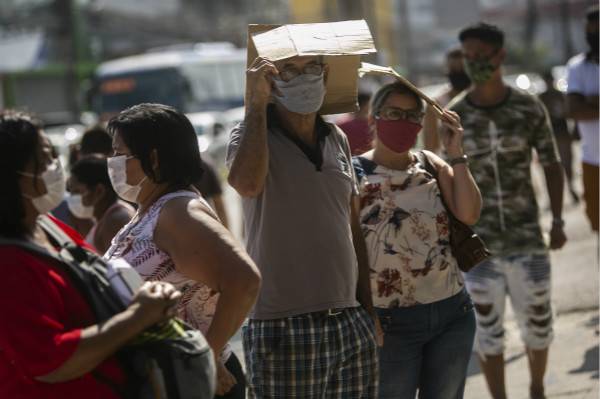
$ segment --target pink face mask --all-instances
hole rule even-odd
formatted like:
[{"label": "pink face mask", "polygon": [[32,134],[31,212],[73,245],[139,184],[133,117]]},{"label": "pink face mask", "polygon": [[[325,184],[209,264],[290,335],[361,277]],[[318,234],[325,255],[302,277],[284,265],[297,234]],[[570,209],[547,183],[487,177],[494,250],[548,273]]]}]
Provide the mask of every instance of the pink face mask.
[{"label": "pink face mask", "polygon": [[422,125],[404,120],[390,120],[376,119],[377,137],[386,147],[395,152],[400,153],[408,151],[416,142],[416,138],[422,127]]}]

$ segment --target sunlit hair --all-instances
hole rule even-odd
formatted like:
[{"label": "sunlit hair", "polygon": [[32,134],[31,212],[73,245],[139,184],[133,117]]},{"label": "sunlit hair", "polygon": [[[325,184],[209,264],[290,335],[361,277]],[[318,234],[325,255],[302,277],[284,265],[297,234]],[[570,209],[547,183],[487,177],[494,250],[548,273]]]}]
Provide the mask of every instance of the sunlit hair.
[{"label": "sunlit hair", "polygon": [[[172,188],[184,188],[200,180],[202,175],[201,158],[196,133],[190,121],[185,115],[174,108],[166,105],[158,104],[142,103],[128,108],[109,121],[107,129],[110,135],[119,134],[133,156],[139,159],[144,172],[154,183],[166,183]],[[152,152],[156,152],[158,164],[157,170],[153,169]]]},{"label": "sunlit hair", "polygon": [[0,190],[0,237],[13,238],[23,238],[27,233],[24,221],[25,217],[25,211],[19,181],[19,171],[23,171],[30,161],[34,162],[33,175],[37,176],[40,171],[40,162],[35,155],[40,143],[40,134],[41,124],[30,115],[19,111],[5,110],[0,113],[0,179],[2,183],[2,190]]},{"label": "sunlit hair", "polygon": [[394,82],[383,86],[374,94],[371,101],[370,114],[372,116],[377,116],[381,110],[382,107],[389,95],[393,93],[412,96],[415,100],[417,104],[417,110],[422,111],[424,107],[423,103],[420,97],[412,90],[407,86],[400,82]]}]

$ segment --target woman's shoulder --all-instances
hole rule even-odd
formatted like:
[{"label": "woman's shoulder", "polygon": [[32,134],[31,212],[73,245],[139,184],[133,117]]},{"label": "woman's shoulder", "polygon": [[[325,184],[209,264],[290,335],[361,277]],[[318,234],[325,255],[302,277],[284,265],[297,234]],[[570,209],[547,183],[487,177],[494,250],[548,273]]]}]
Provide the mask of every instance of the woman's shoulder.
[{"label": "woman's shoulder", "polygon": [[49,264],[50,262],[34,255],[26,249],[16,244],[15,245],[9,244],[0,245],[0,265],[2,269],[9,268],[17,268],[19,271],[22,268],[30,268],[38,264]]},{"label": "woman's shoulder", "polygon": [[49,258],[37,255],[26,249],[17,245],[0,245],[0,273],[2,273],[4,286],[0,296],[19,297],[35,287],[36,290],[54,285],[65,285],[65,280],[62,273]]},{"label": "woman's shoulder", "polygon": [[108,209],[106,213],[104,218],[108,221],[123,221],[128,222],[135,214],[135,208],[131,205],[123,201],[118,200],[112,207]]},{"label": "woman's shoulder", "polygon": [[214,219],[219,220],[215,213],[204,199],[198,193],[192,192],[187,192],[191,195],[184,195],[174,196],[164,203],[161,209],[159,218],[163,225],[173,225],[173,227],[180,226],[188,221],[195,220],[200,215],[207,215]]},{"label": "woman's shoulder", "polygon": [[352,157],[352,163],[354,167],[357,177],[361,178],[365,176],[365,175],[369,175],[373,174],[377,166],[377,164],[373,161],[372,150],[371,150],[357,156]]}]

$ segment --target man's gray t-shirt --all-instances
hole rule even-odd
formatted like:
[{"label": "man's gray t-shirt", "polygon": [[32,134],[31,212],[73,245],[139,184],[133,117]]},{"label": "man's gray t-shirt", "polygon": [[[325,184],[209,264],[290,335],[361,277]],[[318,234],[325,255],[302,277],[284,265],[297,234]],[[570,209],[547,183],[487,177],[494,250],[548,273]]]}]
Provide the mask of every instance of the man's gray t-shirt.
[{"label": "man's gray t-shirt", "polygon": [[[353,307],[358,306],[356,295],[358,269],[350,225],[350,203],[352,195],[357,193],[356,181],[350,159],[347,140],[335,125],[325,123],[318,117],[317,130],[321,137],[322,161],[315,163],[287,133],[275,123],[269,123],[268,134],[269,163],[268,172],[262,193],[256,197],[242,199],[248,253],[256,263],[262,274],[262,288],[250,318],[257,319],[276,319],[334,308]],[[228,149],[227,162],[230,167],[245,131],[243,122],[232,130]]]}]

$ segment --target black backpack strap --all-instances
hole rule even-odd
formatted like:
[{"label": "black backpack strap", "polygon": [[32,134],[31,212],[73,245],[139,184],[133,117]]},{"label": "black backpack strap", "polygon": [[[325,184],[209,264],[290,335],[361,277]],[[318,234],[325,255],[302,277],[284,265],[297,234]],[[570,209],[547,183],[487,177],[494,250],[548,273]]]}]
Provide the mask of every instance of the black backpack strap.
[{"label": "black backpack strap", "polygon": [[62,260],[52,254],[44,248],[24,240],[7,239],[0,237],[0,246],[12,246],[20,248],[28,252],[39,256],[48,259],[59,262]]},{"label": "black backpack strap", "polygon": [[436,180],[437,182],[438,176],[438,172],[436,167],[434,166],[429,157],[423,150],[419,151],[415,154],[419,162],[424,165],[426,171],[432,175]]},{"label": "black backpack strap", "polygon": [[51,219],[44,214],[38,219],[38,223],[57,247],[59,252],[57,256],[47,253],[63,268],[78,291],[92,308],[98,322],[104,321],[124,308],[118,296],[111,287],[107,277],[107,267],[104,261],[97,255],[80,246],[70,237]]},{"label": "black backpack strap", "polygon": [[38,218],[38,223],[47,234],[48,236],[59,250],[61,257],[65,257],[70,261],[74,261],[78,263],[88,262],[91,254],[82,247],[76,244],[74,240],[69,236],[53,221],[47,215],[43,215]]}]

